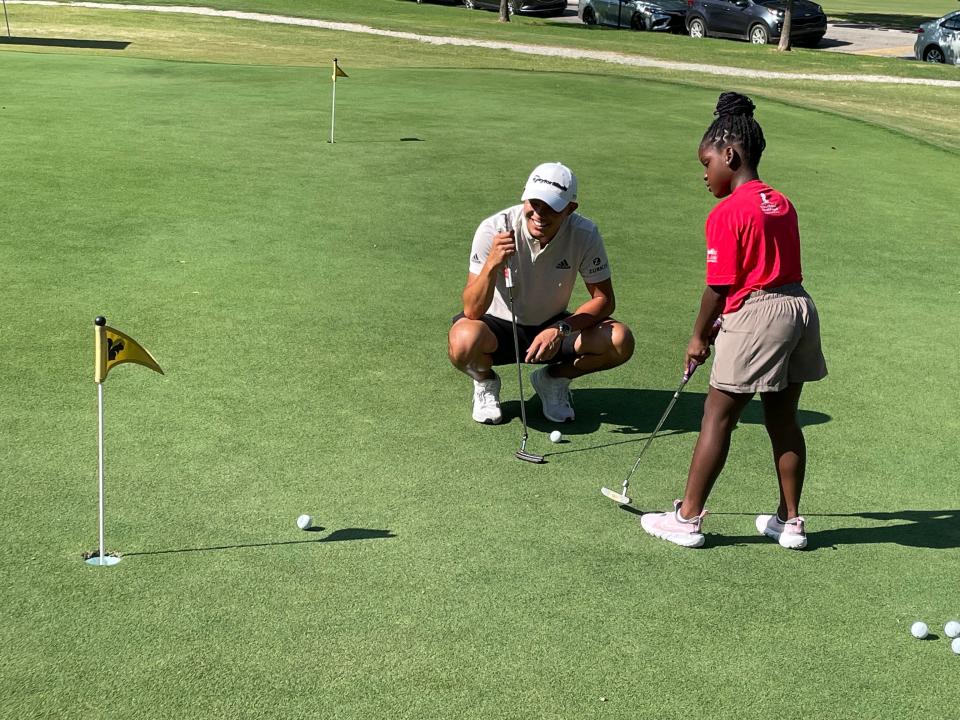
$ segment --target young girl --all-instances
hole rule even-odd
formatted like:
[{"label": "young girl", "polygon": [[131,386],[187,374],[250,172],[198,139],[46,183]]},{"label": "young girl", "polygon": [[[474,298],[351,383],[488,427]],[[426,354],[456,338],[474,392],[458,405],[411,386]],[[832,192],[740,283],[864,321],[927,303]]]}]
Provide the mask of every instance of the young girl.
[{"label": "young girl", "polygon": [[647,533],[684,547],[699,547],[705,542],[701,529],[705,502],[726,461],[732,433],[743,409],[756,392],[761,396],[766,430],[771,441],[780,494],[777,513],[755,518],[758,532],[778,541],[784,548],[799,549],[806,546],[804,519],[798,514],[806,459],[805,440],[795,415],[804,382],[820,380],[828,374],[820,345],[819,320],[816,307],[801,285],[800,245],[797,214],[789,199],[760,180],[757,169],[766,143],[760,125],[753,119],[754,103],[744,95],[723,92],[716,107],[716,119],[707,130],[698,148],[708,191],[721,200],[706,219],[706,283],[694,329],[686,351],[686,366],[703,363],[710,354],[711,329],[717,317],[721,320],[700,433],[693,454],[683,500],[676,500],[672,512],[643,514],[640,522]]}]

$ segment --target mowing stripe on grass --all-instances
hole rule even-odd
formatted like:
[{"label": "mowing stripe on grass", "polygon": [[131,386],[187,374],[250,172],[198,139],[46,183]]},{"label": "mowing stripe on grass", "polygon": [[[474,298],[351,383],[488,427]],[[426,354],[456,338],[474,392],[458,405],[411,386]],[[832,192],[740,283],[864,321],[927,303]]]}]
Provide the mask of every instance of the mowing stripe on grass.
[{"label": "mowing stripe on grass", "polygon": [[139,5],[135,6],[116,3],[74,2],[64,3],[47,0],[10,0],[10,4],[76,7],[94,9],[203,15],[261,22],[309,27],[338,31],[360,33],[438,45],[450,45],[510,51],[530,55],[589,59],[621,65],[654,68],[723,76],[759,79],[937,86],[960,89],[960,81],[861,74],[825,74],[770,71],[658,60],[644,57],[613,52],[589,50],[430,35],[380,29],[356,23],[331,22],[313,19],[251,12],[221,11],[206,7]]}]

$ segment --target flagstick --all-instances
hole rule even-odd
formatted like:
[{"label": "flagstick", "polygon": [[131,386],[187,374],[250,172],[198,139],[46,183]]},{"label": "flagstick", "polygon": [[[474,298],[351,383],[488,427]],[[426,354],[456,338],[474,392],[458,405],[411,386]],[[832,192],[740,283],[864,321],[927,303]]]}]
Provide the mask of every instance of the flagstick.
[{"label": "flagstick", "polygon": [[334,73],[332,95],[331,124],[330,144],[335,143],[334,136],[335,108],[336,88],[336,83],[335,70]]},{"label": "flagstick", "polygon": [[99,500],[98,504],[99,512],[99,553],[98,557],[92,557],[86,560],[87,564],[102,566],[113,565],[121,561],[119,557],[104,555],[105,544],[104,537],[104,518],[105,514],[104,507],[104,448],[103,415],[103,383],[97,383],[98,393],[98,480]]},{"label": "flagstick", "polygon": [[11,37],[11,34],[7,12],[6,2],[3,0],[4,17],[5,17],[6,26],[8,37]]}]

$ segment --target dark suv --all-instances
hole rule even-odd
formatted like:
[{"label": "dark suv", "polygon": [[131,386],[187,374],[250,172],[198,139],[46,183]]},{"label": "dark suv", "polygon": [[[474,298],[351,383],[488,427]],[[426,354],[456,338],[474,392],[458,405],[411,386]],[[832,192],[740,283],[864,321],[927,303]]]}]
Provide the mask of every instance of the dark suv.
[{"label": "dark suv", "polygon": [[[782,29],[785,2],[781,0],[691,0],[686,16],[687,33],[692,37],[704,37],[708,36],[747,40],[755,44],[765,44],[779,41]],[[794,0],[791,30],[791,43],[802,46],[816,47],[826,33],[827,18],[820,6],[808,0]]]}]

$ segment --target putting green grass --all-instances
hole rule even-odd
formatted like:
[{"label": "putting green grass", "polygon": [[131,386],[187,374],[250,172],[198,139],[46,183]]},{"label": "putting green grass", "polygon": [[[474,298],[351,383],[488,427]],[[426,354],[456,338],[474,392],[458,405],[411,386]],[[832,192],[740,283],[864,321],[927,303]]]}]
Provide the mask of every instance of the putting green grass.
[{"label": "putting green grass", "polygon": [[[955,155],[875,124],[758,96],[758,116],[769,140],[761,174],[792,197],[801,213],[806,285],[820,305],[830,378],[807,389],[801,404],[811,458],[804,507],[812,537],[809,551],[791,554],[754,535],[753,517],[777,502],[769,449],[756,402],[747,410],[711,504],[707,549],[687,552],[643,535],[636,516],[602,498],[598,487],[621,482],[676,387],[703,276],[702,223],[714,201],[703,189],[696,150],[718,90],[668,78],[502,68],[344,65],[351,77],[338,84],[337,144],[329,145],[329,79],[315,67],[226,64],[14,51],[2,54],[5,198],[0,260],[8,271],[0,296],[5,322],[1,459],[6,481],[0,716],[22,718],[609,718],[764,717],[773,712],[820,718],[937,716],[953,702],[957,662],[943,638],[942,623],[960,615],[956,413],[958,266],[955,250]],[[551,446],[536,398],[530,395],[531,450],[549,454],[545,467],[515,461],[520,432],[515,374],[504,368],[505,425],[481,428],[469,418],[470,383],[447,365],[444,337],[466,275],[470,239],[479,220],[514,201],[531,166],[560,158],[580,175],[582,212],[600,223],[611,256],[620,318],[635,328],[639,349],[630,364],[573,385],[578,421],[563,429],[569,442]],[[154,352],[166,375],[129,365],[113,369],[106,384],[107,547],[124,555],[116,568],[89,568],[80,555],[96,547],[96,420],[92,320],[99,313]],[[703,370],[695,376],[634,477],[632,493],[643,510],[666,508],[682,487],[707,384]],[[927,620],[938,639],[920,643],[908,635],[913,620]],[[322,529],[304,534],[294,522],[307,511]],[[444,65],[447,51],[419,48],[424,59]],[[384,54],[407,51],[380,40]]]}]

